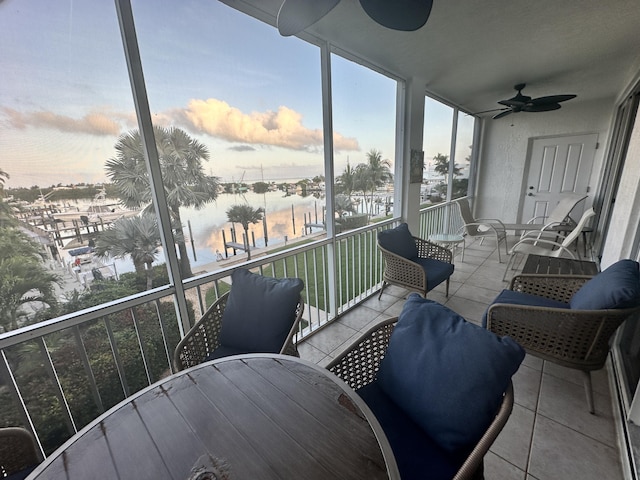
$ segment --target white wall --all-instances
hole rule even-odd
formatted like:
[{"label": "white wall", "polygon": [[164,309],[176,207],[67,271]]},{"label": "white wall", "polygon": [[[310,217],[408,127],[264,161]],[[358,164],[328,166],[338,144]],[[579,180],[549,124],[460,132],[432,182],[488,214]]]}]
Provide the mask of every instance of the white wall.
[{"label": "white wall", "polygon": [[489,118],[485,120],[483,147],[478,178],[476,216],[488,218],[498,218],[507,223],[515,223],[519,221],[518,215],[530,139],[540,137],[594,133],[598,133],[600,146],[596,153],[593,170],[590,180],[590,196],[594,196],[602,169],[603,159],[614,107],[614,99],[580,103],[567,103],[558,111],[531,113],[524,112],[510,115],[501,119],[493,120]]}]

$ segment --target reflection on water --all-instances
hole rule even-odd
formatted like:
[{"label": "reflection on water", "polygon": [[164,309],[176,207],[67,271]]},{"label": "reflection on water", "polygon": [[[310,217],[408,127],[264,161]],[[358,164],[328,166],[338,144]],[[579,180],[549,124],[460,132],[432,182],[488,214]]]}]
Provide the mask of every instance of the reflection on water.
[{"label": "reflection on water", "polygon": [[[234,204],[248,204],[255,208],[265,209],[268,242],[269,246],[283,244],[286,236],[290,240],[301,237],[304,233],[304,216],[307,215],[307,221],[316,222],[316,211],[318,223],[322,222],[323,209],[326,199],[312,196],[302,197],[298,195],[287,196],[281,191],[262,194],[247,192],[241,195],[221,194],[216,201],[199,210],[182,208],[181,215],[185,230],[185,235],[189,236],[187,221],[190,223],[197,259],[193,261],[193,253],[189,245],[189,255],[193,266],[208,264],[216,260],[216,249],[224,255],[224,245],[222,232],[224,228],[227,242],[231,241],[231,232],[232,224],[228,221],[226,211]],[[251,243],[252,231],[258,248],[265,246],[263,223],[250,225],[249,234]],[[242,244],[242,225],[235,224],[237,241]],[[230,256],[233,251],[228,250]]]}]

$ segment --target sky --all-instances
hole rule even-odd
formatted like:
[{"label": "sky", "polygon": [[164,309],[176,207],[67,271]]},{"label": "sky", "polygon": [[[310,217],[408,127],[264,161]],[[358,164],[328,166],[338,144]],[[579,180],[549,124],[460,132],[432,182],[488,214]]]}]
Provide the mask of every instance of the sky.
[{"label": "sky", "polygon": [[[320,49],[296,38],[279,36],[276,29],[215,1],[131,0],[153,124],[180,127],[207,147],[211,155],[204,171],[227,181],[274,181],[312,177],[323,174],[323,151],[320,58]],[[138,128],[114,3],[102,0],[4,0],[0,4],[0,168],[10,175],[6,187],[23,187],[106,181],[104,163],[115,155],[114,145],[120,135]],[[334,150],[336,176],[341,173],[348,160],[353,165],[366,161],[366,152],[376,148],[384,158],[394,162],[396,81],[351,62],[332,55]]]}]

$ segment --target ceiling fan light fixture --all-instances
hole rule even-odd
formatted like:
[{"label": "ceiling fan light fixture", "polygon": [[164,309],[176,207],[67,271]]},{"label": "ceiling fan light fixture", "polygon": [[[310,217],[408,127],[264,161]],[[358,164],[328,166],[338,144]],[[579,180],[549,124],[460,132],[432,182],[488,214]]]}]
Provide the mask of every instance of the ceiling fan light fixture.
[{"label": "ceiling fan light fixture", "polygon": [[340,0],[284,0],[278,12],[277,19],[277,26],[279,33],[283,36],[288,36],[295,35],[317,22],[326,15],[338,4]]},{"label": "ceiling fan light fixture", "polygon": [[376,22],[385,27],[396,30],[403,31],[415,31],[422,27],[427,21],[430,15],[433,3],[433,0],[360,0],[360,4],[367,14]]}]

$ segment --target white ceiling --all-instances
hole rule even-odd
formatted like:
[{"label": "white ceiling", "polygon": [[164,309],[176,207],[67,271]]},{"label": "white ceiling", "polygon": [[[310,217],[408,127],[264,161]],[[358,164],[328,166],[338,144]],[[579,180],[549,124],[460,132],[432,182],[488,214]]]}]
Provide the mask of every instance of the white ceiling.
[{"label": "white ceiling", "polygon": [[[378,25],[365,14],[357,0],[341,0],[336,7],[307,31],[403,77],[415,77],[425,80],[425,90],[472,113],[500,107],[496,102],[514,96],[513,84],[528,83],[523,93],[532,97],[560,94],[577,94],[572,103],[616,98],[640,72],[640,0],[434,0],[431,15],[425,26],[414,32],[394,31]],[[274,23],[281,0],[222,0],[230,4],[253,4],[261,18]]]}]

